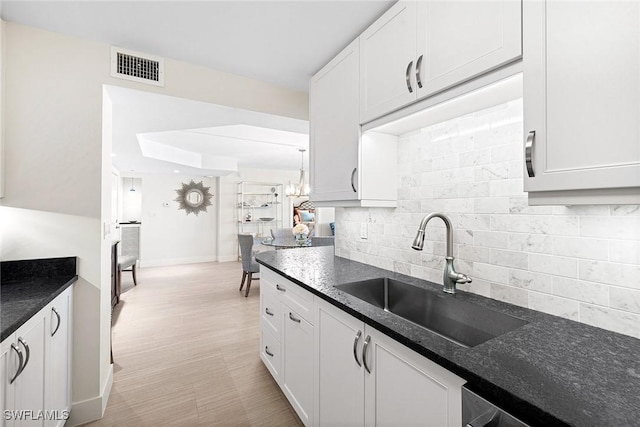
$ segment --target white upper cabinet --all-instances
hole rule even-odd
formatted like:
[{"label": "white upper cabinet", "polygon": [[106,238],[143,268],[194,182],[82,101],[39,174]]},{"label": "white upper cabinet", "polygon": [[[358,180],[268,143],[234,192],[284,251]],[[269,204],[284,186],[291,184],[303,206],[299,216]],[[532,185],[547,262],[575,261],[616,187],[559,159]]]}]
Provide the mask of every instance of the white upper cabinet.
[{"label": "white upper cabinet", "polygon": [[436,93],[520,58],[522,54],[522,6],[520,1],[509,0],[505,1],[418,1],[417,12],[417,44],[416,83],[418,87],[418,99]]},{"label": "white upper cabinet", "polygon": [[393,6],[360,36],[361,92],[360,123],[366,123],[418,100],[435,94],[519,59],[522,54],[522,6],[520,1],[515,0],[475,1],[400,1]]},{"label": "white upper cabinet", "polygon": [[410,1],[400,1],[393,6],[366,30],[360,35],[360,63],[361,73],[360,90],[361,94],[360,107],[360,117],[362,123],[383,115],[411,102],[416,99],[415,83],[412,77],[415,71],[416,53],[416,2]]},{"label": "white upper cabinet", "polygon": [[311,200],[318,206],[396,206],[397,192],[396,181],[388,177],[395,177],[397,152],[397,137],[373,133],[362,136],[359,121],[359,89],[358,82],[360,81],[359,40],[355,40],[310,80],[310,154]]},{"label": "white upper cabinet", "polygon": [[640,203],[640,42],[640,3],[635,1],[569,2],[526,0],[524,6],[524,115],[525,158],[524,189],[529,192],[530,204],[631,203]]},{"label": "white upper cabinet", "polygon": [[312,201],[331,200],[352,200],[356,195],[354,189],[358,163],[358,154],[360,138],[359,115],[359,41],[356,39],[335,58],[312,78],[310,84],[310,161],[311,197]]}]

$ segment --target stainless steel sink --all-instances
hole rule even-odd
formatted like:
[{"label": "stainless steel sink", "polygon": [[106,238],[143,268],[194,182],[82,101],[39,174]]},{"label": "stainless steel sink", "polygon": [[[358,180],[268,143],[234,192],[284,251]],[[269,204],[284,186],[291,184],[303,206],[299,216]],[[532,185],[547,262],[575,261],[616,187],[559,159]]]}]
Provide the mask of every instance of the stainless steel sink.
[{"label": "stainless steel sink", "polygon": [[414,323],[465,347],[472,347],[529,323],[518,318],[491,310],[475,304],[459,300],[452,296],[439,293],[414,286],[403,282],[388,278],[379,278],[339,285],[335,287],[366,302]]}]

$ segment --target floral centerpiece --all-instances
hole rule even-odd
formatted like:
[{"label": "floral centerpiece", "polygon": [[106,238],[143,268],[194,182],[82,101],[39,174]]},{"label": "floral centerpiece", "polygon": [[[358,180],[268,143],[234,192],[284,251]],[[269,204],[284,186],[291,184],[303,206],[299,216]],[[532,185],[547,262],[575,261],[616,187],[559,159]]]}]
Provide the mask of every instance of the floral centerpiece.
[{"label": "floral centerpiece", "polygon": [[292,232],[295,237],[296,241],[302,241],[306,240],[309,233],[309,228],[304,224],[300,223],[293,227]]}]

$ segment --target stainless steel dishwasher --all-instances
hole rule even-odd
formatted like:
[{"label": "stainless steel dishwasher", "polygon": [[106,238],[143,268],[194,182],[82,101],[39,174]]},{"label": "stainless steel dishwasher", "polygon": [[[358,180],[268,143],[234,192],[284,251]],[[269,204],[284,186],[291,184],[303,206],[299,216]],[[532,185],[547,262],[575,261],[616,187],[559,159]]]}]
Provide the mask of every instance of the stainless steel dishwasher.
[{"label": "stainless steel dishwasher", "polygon": [[511,415],[505,412],[493,404],[463,386],[462,389],[462,427],[529,427],[527,424],[517,419]]}]

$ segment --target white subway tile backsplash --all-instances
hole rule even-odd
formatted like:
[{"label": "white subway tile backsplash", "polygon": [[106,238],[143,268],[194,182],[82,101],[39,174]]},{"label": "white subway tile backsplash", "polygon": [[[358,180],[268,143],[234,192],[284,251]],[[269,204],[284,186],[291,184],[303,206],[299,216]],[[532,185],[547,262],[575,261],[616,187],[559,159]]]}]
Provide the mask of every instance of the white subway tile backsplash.
[{"label": "white subway tile backsplash", "polygon": [[613,205],[609,206],[610,210],[610,214],[616,216],[616,215],[629,216],[640,216],[640,205]]},{"label": "white subway tile backsplash", "polygon": [[572,278],[578,278],[578,260],[571,258],[538,254],[532,254],[529,255],[529,267],[530,271],[540,272],[555,275]]},{"label": "white subway tile backsplash", "polygon": [[536,215],[534,214],[547,215],[552,214],[553,208],[549,206],[528,206],[528,199],[526,195],[520,195],[516,197],[510,197],[509,200],[510,206],[509,213],[514,214],[519,214]]},{"label": "white subway tile backsplash", "polygon": [[609,253],[610,261],[615,262],[633,264],[640,264],[640,241],[622,240],[611,240],[609,243]]},{"label": "white subway tile backsplash", "polygon": [[[401,135],[398,148],[398,168],[403,174],[397,178],[398,208],[336,209],[336,255],[349,258],[441,284],[446,247],[443,222],[435,219],[428,224],[423,252],[413,251],[410,246],[422,217],[431,212],[442,212],[448,215],[454,225],[454,252],[457,270],[471,276],[474,282],[460,285],[460,289],[627,334],[640,338],[640,205],[546,206],[530,206],[522,185],[523,165],[522,101],[518,100]],[[369,239],[360,239],[360,224],[369,220]]]},{"label": "white subway tile backsplash", "polygon": [[609,238],[625,240],[637,240],[640,235],[640,217],[636,216],[611,216],[607,217],[603,216],[597,216],[593,217],[585,217],[581,218],[580,235],[584,237]]},{"label": "white subway tile backsplash", "polygon": [[475,262],[473,272],[464,272],[470,275],[474,278],[478,278],[483,279],[490,282],[501,283],[505,284],[508,283],[509,272],[508,268],[485,263]]},{"label": "white subway tile backsplash", "polygon": [[640,265],[621,264],[597,261],[581,260],[580,267],[579,278],[583,280],[631,288],[640,289]]},{"label": "white subway tile backsplash", "polygon": [[547,254],[552,253],[553,243],[553,236],[544,234],[509,233],[508,249],[515,251],[526,252],[531,252]]},{"label": "white subway tile backsplash", "polygon": [[528,254],[521,252],[511,251],[499,249],[490,249],[490,264],[496,265],[515,268],[522,269],[528,269]]},{"label": "white subway tile backsplash", "polygon": [[474,244],[481,246],[484,246],[492,248],[507,248],[509,240],[509,234],[504,232],[484,231],[478,231],[474,233]]},{"label": "white subway tile backsplash", "polygon": [[525,290],[509,286],[503,285],[496,283],[491,283],[490,288],[490,297],[499,300],[503,301],[520,306],[524,307],[528,307],[528,292]]},{"label": "white subway tile backsplash", "polygon": [[459,158],[461,167],[481,165],[484,165],[492,162],[491,154],[492,150],[490,149],[484,149],[482,150],[472,151],[460,154]]},{"label": "white subway tile backsplash", "polygon": [[518,194],[523,192],[523,183],[521,179],[500,179],[500,180],[489,181],[489,196],[494,197],[509,196],[514,194]]},{"label": "white subway tile backsplash", "polygon": [[576,301],[541,293],[530,292],[529,295],[528,307],[535,310],[541,311],[558,316],[577,321],[579,320],[580,303]]},{"label": "white subway tile backsplash", "polygon": [[553,279],[553,289],[552,293],[562,297],[584,302],[605,306],[609,306],[609,286],[592,282],[586,282],[562,277],[554,276]]},{"label": "white subway tile backsplash", "polygon": [[640,330],[637,325],[640,325],[640,315],[630,313],[614,309],[581,303],[580,308],[580,321],[592,325],[635,337],[640,339]]},{"label": "white subway tile backsplash", "polygon": [[490,262],[490,249],[485,247],[470,245],[456,245],[457,251],[453,253],[456,258],[472,261],[486,263]]},{"label": "white subway tile backsplash", "polygon": [[509,284],[512,286],[551,294],[553,290],[553,276],[538,273],[534,273],[529,271],[512,269],[513,270],[509,270]]},{"label": "white subway tile backsplash", "polygon": [[510,144],[491,148],[491,158],[492,162],[505,162],[512,161],[517,159],[521,159],[523,155],[523,149],[521,145]]},{"label": "white subway tile backsplash", "polygon": [[474,167],[474,177],[476,181],[504,180],[509,178],[509,163],[495,163]]},{"label": "white subway tile backsplash", "polygon": [[609,254],[609,244],[608,240],[600,239],[594,239],[554,236],[553,239],[553,254],[569,257],[582,258],[607,261]]},{"label": "white subway tile backsplash", "polygon": [[505,214],[509,212],[509,198],[505,197],[492,197],[488,198],[480,198],[470,199],[473,203],[473,212],[477,213],[494,214],[504,213]]},{"label": "white subway tile backsplash", "polygon": [[614,287],[610,287],[610,306],[613,308],[635,313],[640,313],[640,290],[636,290]]}]

